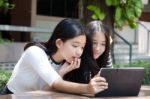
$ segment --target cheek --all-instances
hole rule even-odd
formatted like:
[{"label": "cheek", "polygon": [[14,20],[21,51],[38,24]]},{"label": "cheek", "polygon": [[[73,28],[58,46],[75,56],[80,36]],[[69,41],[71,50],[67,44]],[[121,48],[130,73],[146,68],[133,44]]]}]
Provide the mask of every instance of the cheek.
[{"label": "cheek", "polygon": [[93,53],[95,53],[96,49],[96,48],[93,47]]},{"label": "cheek", "polygon": [[66,61],[70,63],[73,59],[72,60],[73,55],[73,51],[72,48],[66,48],[63,54],[64,57]]},{"label": "cheek", "polygon": [[104,52],[106,48],[104,47],[102,47],[102,49],[101,53],[105,53]]},{"label": "cheek", "polygon": [[96,59],[101,56],[104,52],[105,51],[105,47],[103,46],[102,45],[99,51],[97,51],[94,47],[93,50],[93,55],[94,59]]}]

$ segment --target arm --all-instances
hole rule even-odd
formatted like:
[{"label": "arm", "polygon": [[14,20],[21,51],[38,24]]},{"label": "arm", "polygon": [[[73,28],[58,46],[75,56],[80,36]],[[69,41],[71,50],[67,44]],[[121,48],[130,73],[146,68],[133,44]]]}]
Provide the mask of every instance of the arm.
[{"label": "arm", "polygon": [[63,92],[74,93],[78,94],[82,94],[89,93],[88,88],[88,84],[83,84],[75,83],[67,81],[64,81],[64,80],[60,78],[60,79],[55,80],[53,84],[52,85],[52,89],[55,90]]},{"label": "arm", "polygon": [[93,95],[106,89],[107,89],[108,84],[107,84],[105,79],[101,77],[97,76],[96,76],[90,80],[89,84],[84,84],[76,83],[65,81],[64,80],[60,78],[60,79],[55,80],[51,87],[53,90],[57,90],[58,91],[70,93],[81,94],[89,95],[92,96],[90,95],[94,96]]},{"label": "arm", "polygon": [[[25,61],[29,61],[28,62],[41,78],[48,84],[50,88],[58,91],[71,93],[82,94],[94,94],[103,90],[106,89],[105,86],[107,86],[106,82],[105,84],[105,79],[104,79],[101,77],[95,77],[92,79],[91,80],[89,84],[82,84],[76,83],[65,81],[60,77],[58,73],[54,70],[49,62],[47,57],[43,50],[37,47],[30,47],[26,52],[26,54],[28,57],[29,58]],[[34,63],[33,61],[34,58]],[[104,86],[104,89],[103,87]]]}]

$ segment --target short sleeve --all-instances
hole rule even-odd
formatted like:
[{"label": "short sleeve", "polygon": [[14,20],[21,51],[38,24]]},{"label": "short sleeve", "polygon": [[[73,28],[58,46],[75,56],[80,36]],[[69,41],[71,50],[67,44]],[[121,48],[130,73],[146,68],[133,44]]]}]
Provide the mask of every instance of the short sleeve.
[{"label": "short sleeve", "polygon": [[47,56],[43,49],[39,48],[41,47],[34,46],[29,47],[27,50],[26,50],[24,54],[25,54],[24,57],[26,57],[25,61],[28,62],[29,65],[33,67],[32,68],[36,71],[34,72],[37,72],[40,77],[51,86],[56,79],[60,78],[60,76],[53,68],[51,64],[50,64]]}]

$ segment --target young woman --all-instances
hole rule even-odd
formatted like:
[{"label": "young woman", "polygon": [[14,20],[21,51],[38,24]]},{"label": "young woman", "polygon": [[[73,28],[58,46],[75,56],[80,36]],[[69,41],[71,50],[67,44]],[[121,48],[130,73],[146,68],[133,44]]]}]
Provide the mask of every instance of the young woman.
[{"label": "young woman", "polygon": [[112,62],[110,56],[110,37],[109,31],[107,27],[103,25],[100,21],[92,21],[86,25],[87,39],[87,40],[83,54],[81,58],[81,64],[80,68],[76,69],[69,73],[64,76],[64,79],[75,82],[85,83],[89,83],[90,79],[94,77],[94,75],[95,75],[99,72],[100,68],[105,67],[112,67]]},{"label": "young woman", "polygon": [[98,76],[93,78],[88,84],[82,84],[65,81],[61,78],[66,74],[74,69],[79,68],[80,64],[80,57],[83,51],[86,41],[86,37],[84,29],[81,24],[77,21],[72,19],[64,19],[57,25],[50,39],[46,42],[34,43],[30,43],[25,46],[25,50],[15,67],[11,77],[7,84],[5,93],[14,93],[14,94],[18,93],[31,91],[38,90],[43,90],[48,86],[51,90],[55,90],[64,92],[80,94],[95,94],[107,88],[107,83],[106,83],[104,78]]},{"label": "young woman", "polygon": [[[93,52],[92,50],[92,54],[91,54],[96,61],[99,68],[104,67],[112,67],[112,62],[110,58],[111,58],[110,55],[110,45],[112,42],[111,35],[110,37],[110,32],[108,28],[108,27],[101,23],[101,21],[91,21],[91,22],[87,24],[86,28],[87,34],[87,41],[88,39],[86,47],[91,49],[92,47]],[[85,55],[86,53],[87,52],[89,51],[85,49]],[[91,43],[91,47],[90,44],[88,46],[88,42],[89,43]]]}]

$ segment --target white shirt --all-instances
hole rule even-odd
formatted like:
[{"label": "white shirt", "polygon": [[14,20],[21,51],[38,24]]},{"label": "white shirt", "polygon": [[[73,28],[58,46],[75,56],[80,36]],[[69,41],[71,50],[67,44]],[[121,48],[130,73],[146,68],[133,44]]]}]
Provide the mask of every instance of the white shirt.
[{"label": "white shirt", "polygon": [[60,68],[60,65],[57,65],[52,62],[49,62],[47,55],[44,51],[44,50],[39,47],[35,46],[32,46],[27,49],[26,50],[21,57],[15,67],[11,77],[7,84],[8,89],[14,93],[18,93],[37,90],[42,90],[43,87],[48,84],[51,86],[56,79],[60,78],[60,75],[56,72],[55,67],[57,70],[57,72]]}]

